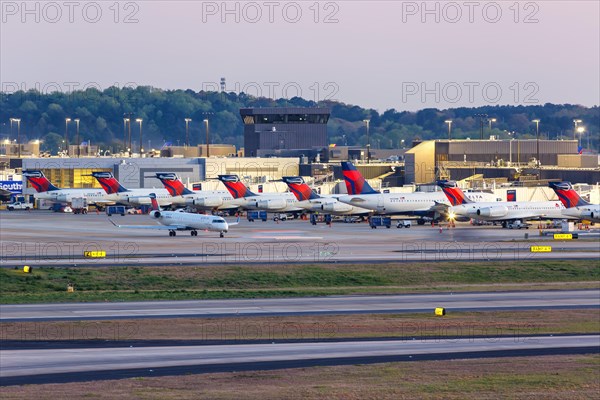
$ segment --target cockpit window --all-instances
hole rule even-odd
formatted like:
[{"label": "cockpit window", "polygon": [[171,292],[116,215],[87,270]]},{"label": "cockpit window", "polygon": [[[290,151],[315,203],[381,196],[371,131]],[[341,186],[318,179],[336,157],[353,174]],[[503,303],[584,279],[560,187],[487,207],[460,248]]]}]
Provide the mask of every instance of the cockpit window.
[{"label": "cockpit window", "polygon": [[222,223],[226,222],[224,220],[220,219],[213,219],[211,222],[214,224]]}]

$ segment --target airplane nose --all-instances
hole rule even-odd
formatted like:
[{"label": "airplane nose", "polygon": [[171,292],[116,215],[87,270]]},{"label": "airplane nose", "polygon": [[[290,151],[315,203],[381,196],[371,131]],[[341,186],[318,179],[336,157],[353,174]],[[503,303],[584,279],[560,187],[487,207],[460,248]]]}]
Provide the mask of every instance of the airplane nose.
[{"label": "airplane nose", "polygon": [[227,232],[228,230],[228,224],[226,221],[224,224],[224,232]]}]

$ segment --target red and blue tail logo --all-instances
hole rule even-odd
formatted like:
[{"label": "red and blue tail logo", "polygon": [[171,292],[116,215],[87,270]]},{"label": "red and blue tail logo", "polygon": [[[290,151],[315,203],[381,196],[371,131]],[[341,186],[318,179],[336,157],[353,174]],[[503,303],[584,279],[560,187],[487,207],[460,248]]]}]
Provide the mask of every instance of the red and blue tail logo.
[{"label": "red and blue tail logo", "polygon": [[566,209],[567,208],[589,205],[589,203],[582,199],[579,195],[573,188],[570,182],[550,182],[549,185],[555,192]]},{"label": "red and blue tail logo", "polygon": [[256,196],[256,194],[252,192],[246,187],[244,183],[240,181],[239,177],[236,175],[218,175],[218,179],[223,183],[234,199],[248,197],[252,196]]},{"label": "red and blue tail logo", "polygon": [[45,176],[40,170],[22,170],[22,175],[26,177],[30,183],[33,188],[39,193],[50,191],[61,190],[53,185]]},{"label": "red and blue tail logo", "polygon": [[294,177],[282,177],[282,179],[288,186],[290,190],[295,196],[299,201],[310,200],[320,198],[320,196],[313,191],[304,181],[302,177],[296,176]]},{"label": "red and blue tail logo", "polygon": [[352,195],[365,194],[369,194],[380,193],[373,189],[364,178],[362,175],[351,162],[342,162],[341,164],[344,178],[348,194]]},{"label": "red and blue tail logo", "polygon": [[462,191],[456,184],[456,182],[444,180],[439,180],[441,181],[437,181],[437,185],[442,188],[442,189],[452,206],[455,206],[464,204],[473,203],[465,195]]},{"label": "red and blue tail logo", "polygon": [[152,206],[151,210],[154,211],[160,211],[160,208],[158,202],[156,198],[156,194],[154,193],[150,193],[149,196],[151,200],[151,204]]},{"label": "red and blue tail logo", "polygon": [[160,180],[171,196],[179,196],[184,195],[193,194],[193,192],[186,188],[176,174],[172,173],[156,173],[156,177]]},{"label": "red and blue tail logo", "polygon": [[97,179],[100,184],[107,194],[112,194],[125,192],[129,191],[123,187],[113,175],[112,173],[108,172],[92,172],[92,176]]}]

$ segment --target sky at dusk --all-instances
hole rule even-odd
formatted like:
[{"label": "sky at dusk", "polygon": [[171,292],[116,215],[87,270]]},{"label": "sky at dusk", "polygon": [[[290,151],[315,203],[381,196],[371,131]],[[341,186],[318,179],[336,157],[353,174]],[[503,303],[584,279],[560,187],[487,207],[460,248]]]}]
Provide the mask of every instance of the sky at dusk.
[{"label": "sky at dusk", "polygon": [[3,92],[35,88],[45,91],[62,90],[91,86],[104,89],[112,85],[148,85],[165,89],[216,90],[221,76],[226,78],[227,90],[278,98],[299,95],[310,100],[332,99],[377,109],[415,110],[430,107],[442,108],[502,104],[575,103],[590,106],[600,104],[600,1],[405,2],[401,1],[298,1],[230,2],[176,1],[21,2],[1,1],[0,76]]}]

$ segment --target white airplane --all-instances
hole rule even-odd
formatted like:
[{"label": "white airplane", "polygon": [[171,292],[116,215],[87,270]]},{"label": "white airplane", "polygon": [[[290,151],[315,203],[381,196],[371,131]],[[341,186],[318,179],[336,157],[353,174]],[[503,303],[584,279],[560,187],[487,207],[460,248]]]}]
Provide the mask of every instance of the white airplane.
[{"label": "white airplane", "polygon": [[336,215],[369,215],[374,211],[340,202],[337,198],[341,195],[336,195],[322,196],[318,194],[308,186],[300,176],[294,176],[292,177],[282,177],[282,181],[285,182],[298,201],[298,206],[313,212],[323,212]]},{"label": "white airplane", "polygon": [[293,194],[288,192],[282,193],[278,193],[256,194],[252,192],[242,183],[237,175],[218,175],[218,179],[223,183],[234,199],[240,199],[240,206],[247,209],[261,210],[265,210],[269,212],[288,212],[299,213],[304,209],[298,206],[296,198]]},{"label": "white airplane", "polygon": [[438,185],[440,186],[452,205],[448,208],[449,216],[460,216],[482,220],[491,221],[502,221],[504,227],[508,221],[520,221],[539,218],[560,219],[564,219],[563,210],[565,209],[560,201],[528,202],[474,202],[466,197],[460,188],[457,187],[455,182],[449,181],[438,181]]},{"label": "white airplane", "polygon": [[570,182],[562,182],[558,183],[554,182],[550,182],[549,185],[555,192],[566,209],[563,211],[563,215],[569,218],[585,219],[594,222],[600,222],[600,204],[591,204],[582,199],[579,195],[573,188]]},{"label": "white airplane", "polygon": [[[338,200],[344,203],[363,208],[374,210],[376,214],[393,215],[414,215],[436,219],[440,218],[445,212],[446,208],[449,204],[445,195],[441,192],[388,193],[380,193],[372,188],[352,163],[348,162],[342,162],[342,168],[347,189],[348,195],[338,197]],[[478,201],[495,201],[496,199],[493,194],[482,192],[469,192],[468,195],[470,199]],[[419,223],[425,223],[422,218]]]},{"label": "white airplane", "polygon": [[191,191],[185,187],[175,173],[156,173],[156,177],[160,180],[169,193],[174,197],[182,197],[186,205],[205,210],[234,210],[239,208],[242,202],[233,198],[228,191]]},{"label": "white airplane", "polygon": [[27,179],[37,193],[33,196],[37,199],[49,200],[58,203],[71,203],[74,198],[85,198],[88,204],[94,204],[100,208],[103,206],[116,204],[116,196],[107,195],[101,188],[84,188],[62,189],[55,186],[47,179],[41,170],[25,170],[21,172]]},{"label": "white airplane", "polygon": [[96,178],[106,193],[113,197],[120,203],[132,206],[149,205],[151,203],[149,197],[150,193],[155,193],[159,205],[164,206],[176,206],[185,207],[185,199],[172,197],[166,189],[158,189],[154,188],[150,189],[143,188],[133,189],[126,189],[121,185],[111,172],[92,172],[90,175]]},{"label": "white airplane", "polygon": [[191,232],[191,236],[198,236],[198,230],[202,230],[220,233],[220,237],[224,237],[224,233],[228,232],[229,226],[236,225],[239,223],[239,218],[237,222],[228,224],[226,220],[221,217],[209,215],[197,214],[189,213],[182,210],[172,211],[165,211],[161,210],[156,198],[156,194],[150,192],[149,197],[152,205],[152,209],[149,215],[153,220],[157,221],[160,225],[119,225],[109,219],[111,223],[119,228],[136,229],[169,230],[169,236],[176,236],[176,231],[186,230]]}]

